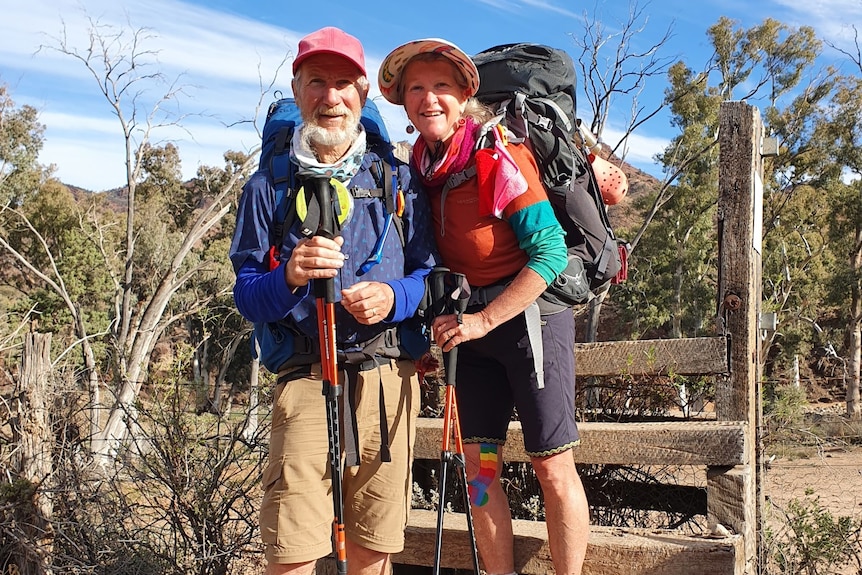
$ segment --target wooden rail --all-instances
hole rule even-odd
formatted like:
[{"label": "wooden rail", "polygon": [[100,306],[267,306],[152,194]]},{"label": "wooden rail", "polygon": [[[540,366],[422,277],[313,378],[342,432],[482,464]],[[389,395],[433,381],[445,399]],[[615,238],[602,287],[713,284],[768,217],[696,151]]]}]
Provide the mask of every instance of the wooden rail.
[{"label": "wooden rail", "polygon": [[724,337],[702,337],[692,338],[581,343],[575,345],[576,369],[578,377],[630,375],[630,376],[675,374],[680,375],[708,375],[725,374],[729,373],[728,340]]},{"label": "wooden rail", "polygon": [[[746,427],[742,422],[702,421],[698,422],[644,423],[578,423],[582,443],[572,451],[576,462],[588,464],[649,465],[682,465],[731,466],[745,464],[748,449]],[[419,418],[417,425],[417,438],[414,455],[415,459],[439,459],[442,433],[442,418]],[[530,458],[524,449],[520,421],[510,423],[504,454],[507,461],[529,462]]]},{"label": "wooden rail", "polygon": [[[743,527],[746,517],[739,514],[737,497],[744,488],[748,474],[736,472],[746,467],[750,438],[745,422],[702,422],[640,423],[580,423],[581,444],[571,452],[577,463],[636,465],[694,465],[707,467],[707,515],[711,523],[722,523],[734,531]],[[665,530],[592,527],[583,575],[639,574],[670,575],[691,575],[693,565],[698,565],[697,573],[705,575],[738,575],[744,572],[745,557],[743,537],[734,534],[724,537],[695,537]],[[552,573],[545,523],[540,521],[514,520],[516,570],[523,574],[541,574]],[[407,528],[405,550],[394,558],[395,564],[431,566],[436,538],[436,512],[413,509]],[[445,513],[444,523],[442,568],[470,569],[469,543],[463,513]],[[417,426],[417,436],[414,457],[421,460],[439,460],[443,420],[436,418],[419,418]],[[511,422],[504,455],[508,461],[527,462],[530,458],[524,450],[520,422]]]}]

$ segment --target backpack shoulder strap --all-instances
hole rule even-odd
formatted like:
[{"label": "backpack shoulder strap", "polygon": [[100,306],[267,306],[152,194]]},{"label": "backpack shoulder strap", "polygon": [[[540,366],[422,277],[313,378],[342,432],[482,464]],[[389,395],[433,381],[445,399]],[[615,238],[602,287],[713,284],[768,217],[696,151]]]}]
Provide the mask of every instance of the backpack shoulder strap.
[{"label": "backpack shoulder strap", "polygon": [[399,236],[402,247],[406,245],[402,219],[398,209],[398,200],[396,197],[399,191],[398,173],[395,164],[395,159],[393,154],[390,150],[385,160],[379,159],[373,162],[370,169],[373,177],[378,186],[383,192],[383,199],[386,212],[393,215],[393,223]]},{"label": "backpack shoulder strap", "polygon": [[[296,188],[296,172],[295,167],[291,161],[288,147],[280,147],[281,152],[273,154],[270,164],[270,172],[276,192],[276,210],[273,216],[274,225],[271,240],[273,245],[280,247],[285,234],[290,227],[289,220],[295,216],[295,202],[290,201]],[[283,134],[288,142],[292,131],[284,128],[279,135],[280,140]]]},{"label": "backpack shoulder strap", "polygon": [[[494,146],[494,139],[491,132],[499,125],[505,130],[507,140],[518,142],[519,141],[508,129],[505,122],[506,111],[506,107],[504,106],[498,110],[498,114],[486,122],[479,128],[479,133],[475,145],[475,150],[486,148],[490,148]],[[473,165],[461,171],[450,175],[444,185],[443,192],[444,196],[449,190],[462,184],[478,174],[474,163]]]}]

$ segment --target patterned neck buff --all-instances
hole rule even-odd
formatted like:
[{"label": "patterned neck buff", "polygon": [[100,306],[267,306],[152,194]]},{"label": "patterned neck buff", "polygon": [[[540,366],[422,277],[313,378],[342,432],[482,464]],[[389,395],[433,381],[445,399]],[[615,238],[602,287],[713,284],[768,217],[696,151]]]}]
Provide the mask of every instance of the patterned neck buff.
[{"label": "patterned neck buff", "polygon": [[311,150],[304,146],[301,135],[301,129],[294,131],[291,148],[291,159],[298,167],[297,176],[320,176],[334,178],[346,185],[359,170],[366,150],[366,133],[364,127],[360,124],[359,132],[351,147],[345,155],[334,164],[324,164],[318,161]]}]

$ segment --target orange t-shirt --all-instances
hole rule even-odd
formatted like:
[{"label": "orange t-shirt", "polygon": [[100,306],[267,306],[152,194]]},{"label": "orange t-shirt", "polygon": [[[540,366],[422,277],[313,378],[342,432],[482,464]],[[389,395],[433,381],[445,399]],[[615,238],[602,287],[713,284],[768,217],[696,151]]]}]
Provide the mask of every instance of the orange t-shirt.
[{"label": "orange t-shirt", "polygon": [[[519,273],[526,265],[529,260],[527,253],[519,247],[518,239],[508,221],[491,215],[479,216],[479,194],[477,178],[473,177],[460,185],[449,190],[444,199],[441,193],[433,194],[429,197],[438,249],[446,266],[453,271],[465,274],[469,283],[474,286],[486,286]],[[505,209],[502,217],[507,218],[512,214],[541,201],[547,201],[547,195],[542,185],[537,166],[531,152],[523,145],[510,143],[507,148],[527,182],[528,190],[516,198]],[[468,168],[475,162],[472,158]],[[441,198],[446,204],[441,206]]]}]

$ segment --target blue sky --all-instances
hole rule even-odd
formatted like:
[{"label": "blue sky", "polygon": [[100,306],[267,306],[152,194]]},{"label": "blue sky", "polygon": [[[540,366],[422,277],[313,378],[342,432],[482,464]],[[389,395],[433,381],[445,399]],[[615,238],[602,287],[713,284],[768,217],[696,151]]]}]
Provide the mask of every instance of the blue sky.
[{"label": "blue sky", "polygon": [[[300,0],[206,0],[30,0],[0,0],[0,83],[6,84],[16,105],[28,104],[38,109],[46,129],[41,164],[54,164],[61,181],[93,190],[110,189],[124,184],[121,126],[82,64],[53,50],[39,50],[40,45],[55,46],[63,31],[70,45],[84,50],[87,45],[87,18],[128,31],[147,27],[151,36],[144,48],[157,51],[160,71],[187,87],[189,97],[180,101],[184,131],[172,126],[153,132],[153,142],[175,141],[181,150],[184,177],[192,177],[200,164],[221,166],[225,150],[249,150],[258,140],[252,123],[236,124],[242,120],[261,120],[272,94],[265,95],[263,109],[257,110],[261,81],[269,82],[285,55],[289,59],[275,86],[288,93],[291,60],[299,37],[324,25],[336,25],[359,37],[365,45],[372,97],[376,96],[394,139],[408,139],[403,111],[383,102],[376,87],[376,70],[388,51],[407,40],[438,36],[453,41],[470,55],[496,44],[524,41],[537,42],[579,52],[571,36],[579,37],[584,29],[584,10],[588,10],[612,33],[627,19],[629,4],[622,0],[591,3],[568,0],[440,0],[428,3],[382,0],[319,2]],[[694,69],[703,69],[709,55],[706,29],[724,14],[748,28],[769,16],[791,26],[813,25],[820,36],[844,46],[853,38],[845,23],[862,23],[862,0],[760,0],[655,0],[641,3],[644,48],[672,27],[672,36],[660,55],[685,61]],[[648,172],[659,173],[651,159],[673,133],[665,116],[658,116],[640,128],[628,146],[628,161]],[[644,103],[659,101],[666,84],[656,79],[639,98]],[[613,116],[603,139],[611,143],[618,134]],[[621,119],[628,102],[620,102]]]}]

